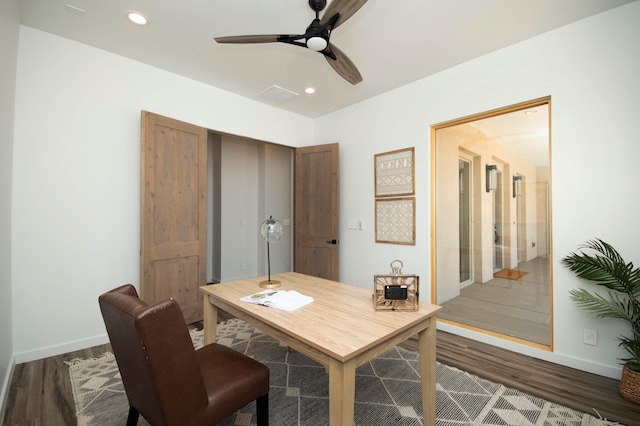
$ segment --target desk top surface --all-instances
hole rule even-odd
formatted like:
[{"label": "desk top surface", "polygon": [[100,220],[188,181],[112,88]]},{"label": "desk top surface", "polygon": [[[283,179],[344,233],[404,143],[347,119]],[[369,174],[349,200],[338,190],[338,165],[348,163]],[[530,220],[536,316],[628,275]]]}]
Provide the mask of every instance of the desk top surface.
[{"label": "desk top surface", "polygon": [[240,301],[242,297],[261,291],[259,284],[265,277],[251,278],[200,287],[203,293],[210,296],[211,303],[224,310],[225,305],[231,307],[274,328],[339,359],[347,359],[369,348],[421,323],[426,323],[438,312],[439,306],[421,302],[417,311],[375,311],[372,298],[373,288],[369,290],[355,286],[293,272],[271,276],[275,280],[280,280],[282,284],[279,290],[294,290],[300,293],[314,298],[314,302],[290,312]]}]

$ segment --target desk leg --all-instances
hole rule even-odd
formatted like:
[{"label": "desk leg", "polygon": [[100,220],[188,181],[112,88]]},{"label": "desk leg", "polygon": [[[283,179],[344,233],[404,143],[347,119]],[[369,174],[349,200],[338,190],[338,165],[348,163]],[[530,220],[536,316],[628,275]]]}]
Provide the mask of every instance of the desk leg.
[{"label": "desk leg", "polygon": [[354,422],[355,386],[355,358],[343,363],[337,360],[331,359],[329,366],[329,414],[331,426],[353,426]]},{"label": "desk leg", "polygon": [[203,325],[204,341],[204,345],[207,345],[211,343],[215,343],[216,339],[217,321],[218,313],[218,309],[214,305],[210,303],[209,296],[205,294],[203,298]]},{"label": "desk leg", "polygon": [[434,318],[432,316],[429,326],[424,330],[419,333],[419,351],[423,409],[424,426],[435,426],[436,398],[436,327]]}]

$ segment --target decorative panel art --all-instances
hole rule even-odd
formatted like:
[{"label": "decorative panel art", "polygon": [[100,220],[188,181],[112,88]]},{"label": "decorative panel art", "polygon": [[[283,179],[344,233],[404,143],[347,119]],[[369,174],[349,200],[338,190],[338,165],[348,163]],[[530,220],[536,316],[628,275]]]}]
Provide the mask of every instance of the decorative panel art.
[{"label": "decorative panel art", "polygon": [[413,196],[406,198],[397,198],[377,199],[375,203],[376,229],[376,242],[383,243],[391,243],[398,244],[415,245],[415,204]]},{"label": "decorative panel art", "polygon": [[[414,147],[374,155],[375,181],[375,211],[376,243],[383,243],[415,245],[415,200],[413,196],[415,192]],[[398,197],[400,196],[412,196],[410,197]]]},{"label": "decorative panel art", "polygon": [[405,149],[387,152],[375,155],[375,198],[394,196],[415,195],[414,182],[414,147]]}]

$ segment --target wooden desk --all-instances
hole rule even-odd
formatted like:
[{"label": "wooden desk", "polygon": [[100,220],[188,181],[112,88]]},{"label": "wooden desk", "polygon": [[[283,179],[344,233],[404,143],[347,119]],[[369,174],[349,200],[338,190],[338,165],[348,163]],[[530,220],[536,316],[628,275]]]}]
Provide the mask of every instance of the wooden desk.
[{"label": "wooden desk", "polygon": [[292,272],[271,276],[281,281],[283,290],[294,290],[314,298],[314,302],[292,312],[288,312],[240,301],[239,298],[261,291],[259,284],[265,277],[253,278],[200,287],[204,295],[204,333],[205,345],[215,341],[218,308],[250,324],[299,352],[327,367],[329,372],[329,406],[330,426],[353,426],[355,387],[355,371],[357,367],[380,355],[418,332],[424,420],[425,425],[435,425],[436,313],[441,307],[421,302],[419,311],[374,311],[371,290]]}]

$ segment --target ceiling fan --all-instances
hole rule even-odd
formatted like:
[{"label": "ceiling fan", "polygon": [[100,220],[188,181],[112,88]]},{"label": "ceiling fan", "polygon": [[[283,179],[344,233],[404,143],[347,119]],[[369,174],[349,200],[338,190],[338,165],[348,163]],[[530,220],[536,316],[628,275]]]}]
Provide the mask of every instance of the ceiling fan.
[{"label": "ceiling fan", "polygon": [[362,76],[353,62],[339,49],[329,41],[331,32],[354,14],[365,4],[368,0],[333,0],[321,18],[318,13],[325,8],[328,0],[308,0],[309,6],[315,11],[316,17],[307,28],[304,34],[298,35],[285,34],[281,35],[251,35],[220,37],[214,38],[217,43],[245,44],[281,42],[311,49],[322,53],[334,70],[347,81],[354,85],[362,81]]}]

